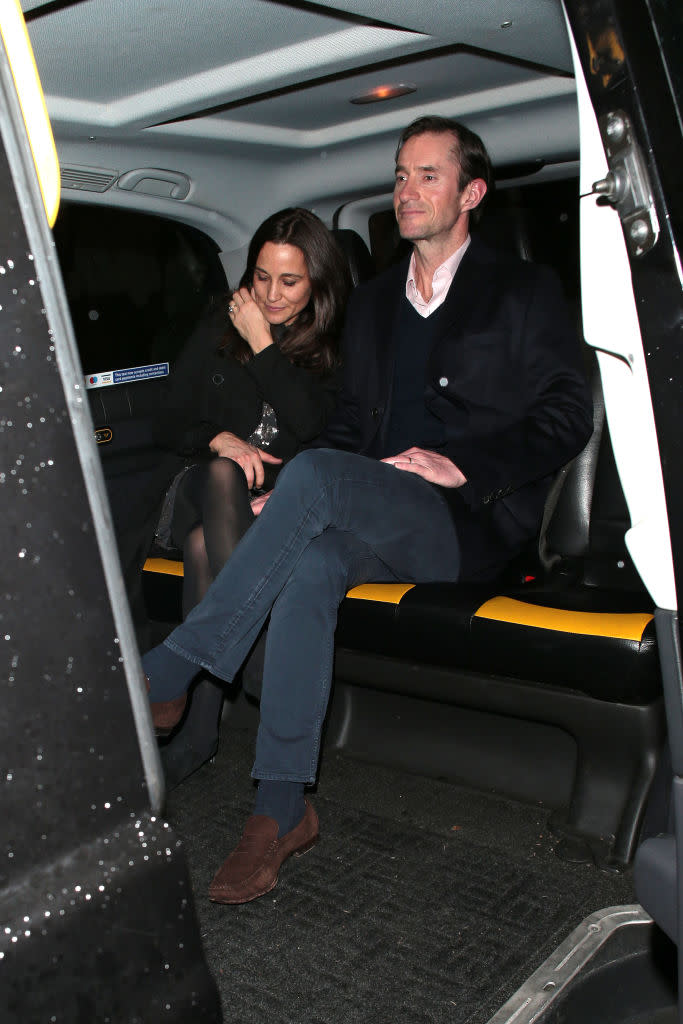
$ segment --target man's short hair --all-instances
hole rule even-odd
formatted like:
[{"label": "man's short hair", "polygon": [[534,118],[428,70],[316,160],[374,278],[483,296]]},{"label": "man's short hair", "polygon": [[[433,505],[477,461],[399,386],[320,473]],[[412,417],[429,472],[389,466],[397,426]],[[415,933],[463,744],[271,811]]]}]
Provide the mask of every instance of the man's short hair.
[{"label": "man's short hair", "polygon": [[[435,115],[425,115],[415,120],[404,129],[399,139],[395,156],[396,163],[402,148],[409,139],[426,133],[449,134],[453,141],[451,152],[459,167],[459,187],[461,191],[475,178],[483,179],[487,187],[487,192],[493,188],[493,171],[489,155],[480,137],[460,122],[452,119]],[[483,200],[472,213],[473,219],[478,220],[483,204]]]}]

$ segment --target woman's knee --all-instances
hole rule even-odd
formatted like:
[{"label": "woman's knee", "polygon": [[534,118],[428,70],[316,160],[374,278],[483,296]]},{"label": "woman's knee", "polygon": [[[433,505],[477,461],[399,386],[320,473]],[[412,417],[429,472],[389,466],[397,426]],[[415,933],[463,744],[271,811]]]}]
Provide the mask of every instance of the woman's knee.
[{"label": "woman's knee", "polygon": [[201,502],[204,519],[209,515],[211,510],[219,507],[229,514],[234,514],[238,510],[243,512],[249,508],[249,490],[245,474],[241,467],[230,458],[218,457],[207,464],[202,491]]},{"label": "woman's knee", "polygon": [[245,474],[241,467],[232,459],[224,457],[217,457],[206,464],[205,471],[205,484],[230,488],[243,486],[247,489]]}]

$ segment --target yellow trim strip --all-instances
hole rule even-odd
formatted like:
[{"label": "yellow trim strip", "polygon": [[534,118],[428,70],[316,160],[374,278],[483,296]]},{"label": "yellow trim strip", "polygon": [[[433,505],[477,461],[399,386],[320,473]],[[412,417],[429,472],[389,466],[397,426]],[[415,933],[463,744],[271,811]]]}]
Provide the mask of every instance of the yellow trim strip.
[{"label": "yellow trim strip", "polygon": [[347,594],[347,598],[364,600],[388,603],[399,604],[403,596],[416,585],[412,584],[394,584],[368,583],[352,588]]},{"label": "yellow trim strip", "polygon": [[33,53],[20,5],[16,0],[8,5],[3,1],[0,5],[0,31],[12,73],[21,108],[42,195],[45,210],[50,227],[54,225],[58,210],[61,191],[60,171],[57,154],[44,96]]},{"label": "yellow trim strip", "polygon": [[[654,616],[648,613],[616,613],[582,612],[534,605],[515,599],[497,596],[484,603],[475,613],[475,617],[556,631],[585,635],[603,636],[611,638],[640,641],[646,627]],[[415,584],[378,584],[368,583],[353,588],[347,593],[347,598],[389,603],[398,605],[406,593],[414,588]],[[163,558],[148,558],[144,565],[144,571],[183,577],[183,562]]]},{"label": "yellow trim strip", "polygon": [[648,613],[609,613],[573,611],[534,605],[507,597],[495,597],[483,604],[476,612],[474,616],[493,620],[557,631],[585,635],[603,636],[611,638],[640,641],[647,625],[653,619],[653,615]]},{"label": "yellow trim strip", "polygon": [[163,558],[148,558],[144,565],[143,570],[149,572],[167,574],[182,577],[184,573],[183,561],[176,561]]},{"label": "yellow trim strip", "polygon": [[[389,603],[398,604],[404,595],[413,588],[415,584],[364,584],[350,590],[347,596],[353,599],[359,599]],[[182,561],[176,561],[160,557],[147,559],[143,567],[144,571],[171,575],[182,577],[184,574]]]}]

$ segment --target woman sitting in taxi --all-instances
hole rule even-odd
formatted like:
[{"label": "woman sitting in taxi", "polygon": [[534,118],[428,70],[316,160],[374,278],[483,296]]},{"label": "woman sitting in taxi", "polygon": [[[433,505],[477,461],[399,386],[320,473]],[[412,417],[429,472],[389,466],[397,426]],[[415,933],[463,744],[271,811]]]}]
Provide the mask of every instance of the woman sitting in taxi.
[{"label": "woman sitting in taxi", "polygon": [[[158,444],[174,453],[169,456],[169,486],[155,539],[163,548],[182,549],[184,565],[183,616],[199,602],[255,517],[250,503],[272,487],[281,466],[321,432],[334,402],[338,341],[349,285],[348,267],[329,231],[315,215],[302,208],[289,208],[270,216],[257,230],[249,245],[246,268],[239,286],[227,303],[227,332],[224,309],[200,325],[173,371],[173,385],[159,423]],[[169,786],[178,782],[216,752],[222,691],[208,681],[195,688],[192,705],[179,732],[162,751]]]}]

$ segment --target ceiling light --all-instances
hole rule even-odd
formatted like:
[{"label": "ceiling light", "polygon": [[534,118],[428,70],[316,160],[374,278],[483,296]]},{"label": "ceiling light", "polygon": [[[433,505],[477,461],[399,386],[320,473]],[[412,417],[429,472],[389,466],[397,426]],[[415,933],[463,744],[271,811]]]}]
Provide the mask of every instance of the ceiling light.
[{"label": "ceiling light", "polygon": [[393,85],[389,84],[379,85],[372,88],[350,99],[350,102],[354,104],[364,104],[384,101],[392,99],[415,92],[417,87],[410,84],[402,83]]}]

